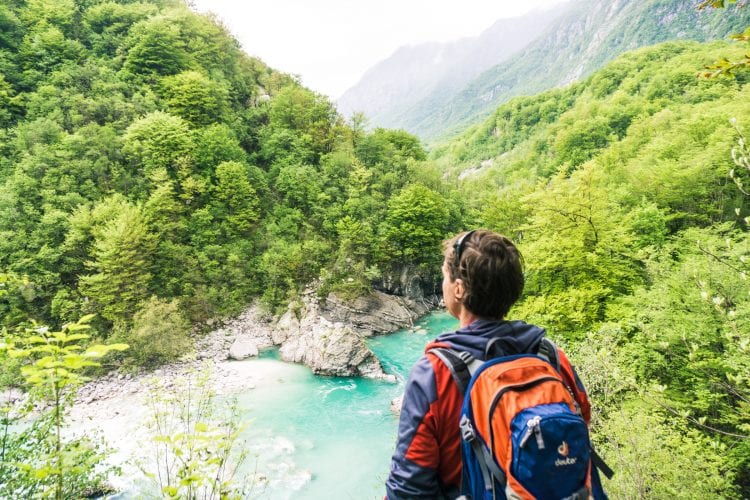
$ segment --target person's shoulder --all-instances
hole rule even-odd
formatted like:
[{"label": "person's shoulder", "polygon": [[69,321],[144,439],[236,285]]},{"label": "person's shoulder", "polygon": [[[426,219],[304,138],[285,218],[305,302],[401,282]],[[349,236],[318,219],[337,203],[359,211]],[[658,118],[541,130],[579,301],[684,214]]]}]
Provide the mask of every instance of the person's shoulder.
[{"label": "person's shoulder", "polygon": [[419,384],[419,385],[434,384],[437,377],[444,378],[441,376],[446,374],[450,375],[450,369],[433,350],[442,348],[447,349],[455,349],[450,343],[434,342],[429,344],[424,353],[415,363],[412,368],[410,375],[410,380]]},{"label": "person's shoulder", "polygon": [[434,369],[433,364],[431,360],[431,355],[424,353],[415,363],[412,367],[411,372],[410,378],[413,379],[417,378],[421,380],[425,378],[434,376]]}]

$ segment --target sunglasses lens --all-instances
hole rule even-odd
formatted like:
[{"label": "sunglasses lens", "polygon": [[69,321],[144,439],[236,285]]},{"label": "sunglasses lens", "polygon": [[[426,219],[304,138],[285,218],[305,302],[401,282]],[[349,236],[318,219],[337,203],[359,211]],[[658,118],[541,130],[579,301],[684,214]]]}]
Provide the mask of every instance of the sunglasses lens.
[{"label": "sunglasses lens", "polygon": [[454,249],[455,267],[458,268],[460,267],[460,263],[461,257],[463,251],[464,243],[476,230],[473,230],[466,233],[460,238],[456,242],[454,245]]}]

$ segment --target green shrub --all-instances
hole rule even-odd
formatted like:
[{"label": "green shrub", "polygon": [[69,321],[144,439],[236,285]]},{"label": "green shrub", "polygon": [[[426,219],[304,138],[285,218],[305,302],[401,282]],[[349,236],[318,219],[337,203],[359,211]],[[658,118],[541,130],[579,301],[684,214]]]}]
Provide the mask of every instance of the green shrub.
[{"label": "green shrub", "polygon": [[188,322],[180,310],[177,299],[169,302],[157,297],[151,297],[134,316],[132,329],[125,336],[128,343],[132,346],[130,359],[135,363],[142,366],[151,366],[167,362],[175,359],[186,352],[190,346],[190,340],[188,334],[190,327]]}]

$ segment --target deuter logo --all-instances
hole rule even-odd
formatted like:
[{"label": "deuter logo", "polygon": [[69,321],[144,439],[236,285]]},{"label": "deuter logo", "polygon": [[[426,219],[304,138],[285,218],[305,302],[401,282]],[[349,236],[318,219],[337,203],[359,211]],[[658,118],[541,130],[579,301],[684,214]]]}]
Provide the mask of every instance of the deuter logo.
[{"label": "deuter logo", "polygon": [[557,459],[554,464],[558,467],[564,466],[573,465],[577,462],[577,457],[568,457],[570,451],[567,442],[563,441],[561,445],[557,449],[558,453],[565,458],[561,459]]},{"label": "deuter logo", "polygon": [[571,457],[563,459],[557,459],[554,464],[558,467],[564,466],[573,465],[577,463],[577,457]]}]

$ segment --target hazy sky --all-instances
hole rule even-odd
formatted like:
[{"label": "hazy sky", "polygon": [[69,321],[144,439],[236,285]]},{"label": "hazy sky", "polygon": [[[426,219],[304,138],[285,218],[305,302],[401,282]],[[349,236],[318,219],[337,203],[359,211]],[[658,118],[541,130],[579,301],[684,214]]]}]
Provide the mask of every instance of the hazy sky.
[{"label": "hazy sky", "polygon": [[299,75],[304,85],[335,99],[358,81],[365,71],[379,61],[388,57],[400,46],[429,41],[447,41],[467,36],[476,36],[500,18],[518,16],[535,8],[550,6],[563,0],[377,0],[193,0],[196,11],[213,11],[240,41],[246,52],[261,59],[276,69]]}]

